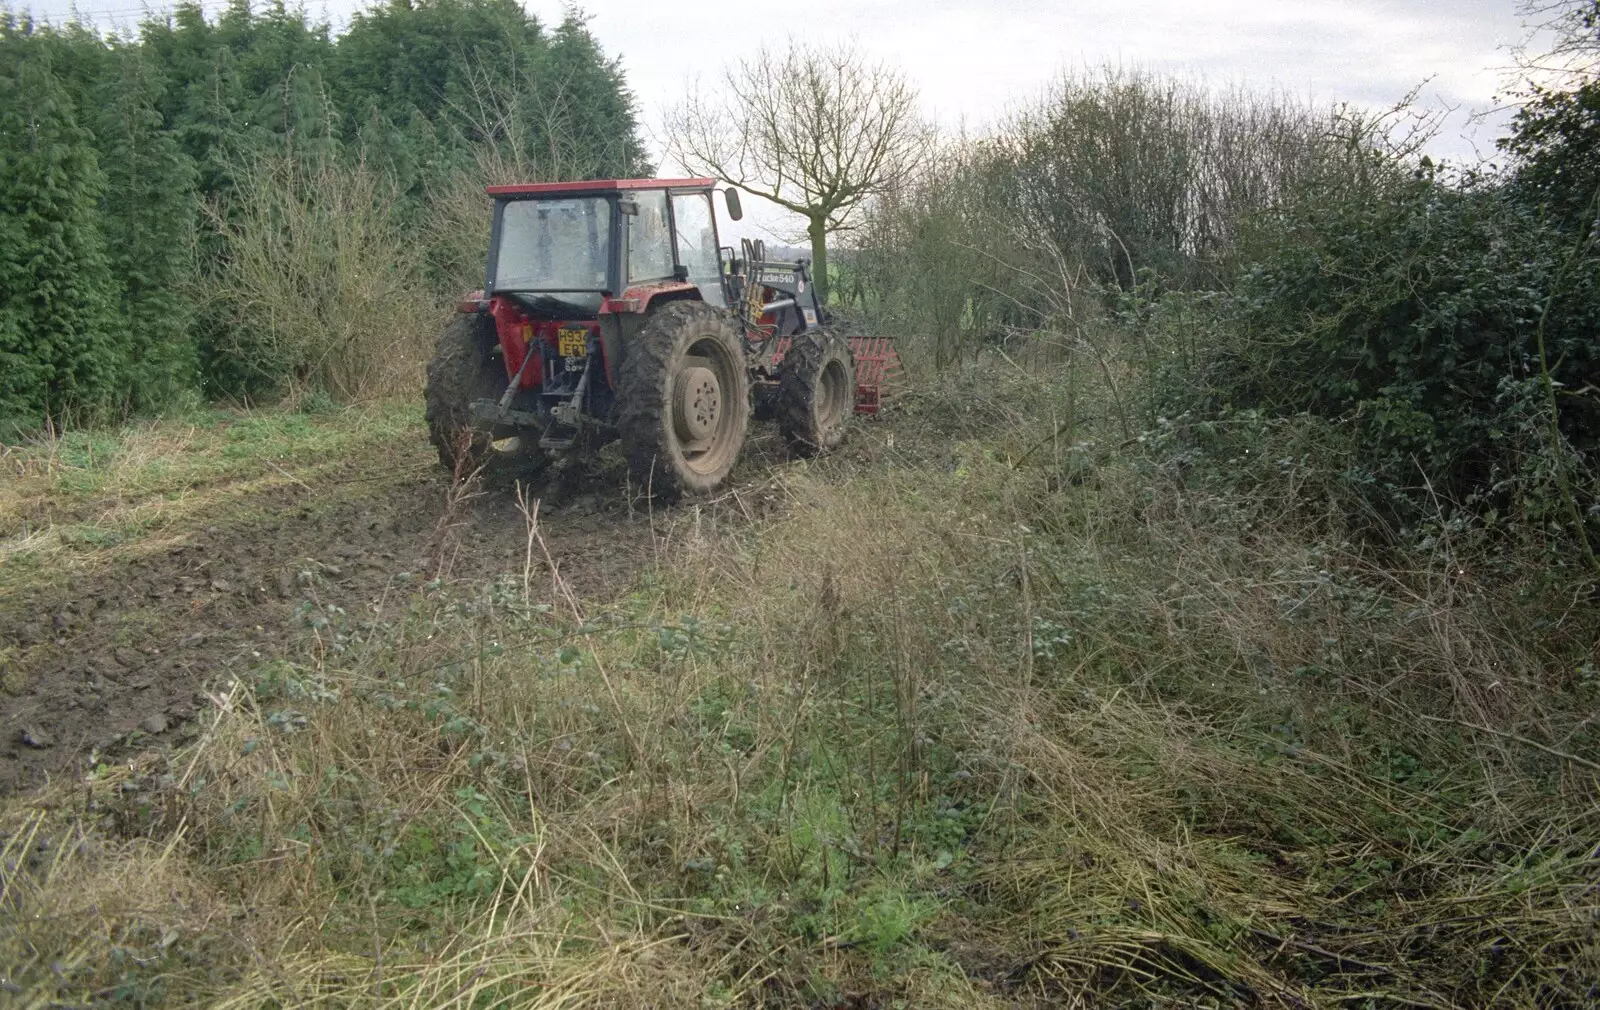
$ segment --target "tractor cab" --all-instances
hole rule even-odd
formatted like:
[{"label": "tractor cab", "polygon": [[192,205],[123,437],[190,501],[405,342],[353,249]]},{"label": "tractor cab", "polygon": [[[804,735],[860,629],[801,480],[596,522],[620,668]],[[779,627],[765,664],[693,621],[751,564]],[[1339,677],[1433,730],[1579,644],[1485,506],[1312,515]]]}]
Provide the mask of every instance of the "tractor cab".
[{"label": "tractor cab", "polygon": [[[714,180],[701,178],[662,180],[607,180],[578,183],[546,183],[489,187],[495,202],[485,296],[506,295],[524,304],[536,315],[562,314],[597,317],[610,299],[629,300],[628,291],[636,288],[633,298],[690,294],[711,305],[727,305],[712,198]],[[730,201],[731,217],[739,204],[735,195]]]}]

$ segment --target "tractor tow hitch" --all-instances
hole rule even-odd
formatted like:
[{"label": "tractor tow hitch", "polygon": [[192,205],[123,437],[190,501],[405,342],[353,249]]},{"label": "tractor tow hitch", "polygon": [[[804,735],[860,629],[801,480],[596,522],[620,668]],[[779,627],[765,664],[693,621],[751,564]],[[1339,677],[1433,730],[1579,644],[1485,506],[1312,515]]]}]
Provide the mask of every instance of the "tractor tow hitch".
[{"label": "tractor tow hitch", "polygon": [[511,405],[517,392],[521,386],[524,375],[535,354],[527,353],[518,369],[498,401],[485,398],[472,401],[469,407],[473,416],[478,421],[498,425],[524,425],[541,423],[541,418],[532,412],[513,410]]},{"label": "tractor tow hitch", "polygon": [[[585,414],[586,399],[591,376],[595,367],[595,359],[591,356],[585,363],[585,368],[570,398],[551,407],[552,423],[540,438],[540,447],[549,450],[564,450],[573,446],[588,420]],[[556,429],[563,426],[571,430],[561,434],[556,434]]]},{"label": "tractor tow hitch", "polygon": [[535,357],[531,347],[525,353],[522,361],[513,377],[500,398],[498,406],[502,412],[510,410],[510,406],[517,392],[521,387],[524,375],[530,363]]},{"label": "tractor tow hitch", "polygon": [[585,364],[584,370],[570,398],[563,403],[558,403],[551,407],[551,412],[557,423],[567,425],[575,428],[580,426],[583,420],[586,396],[594,363],[591,357]]}]

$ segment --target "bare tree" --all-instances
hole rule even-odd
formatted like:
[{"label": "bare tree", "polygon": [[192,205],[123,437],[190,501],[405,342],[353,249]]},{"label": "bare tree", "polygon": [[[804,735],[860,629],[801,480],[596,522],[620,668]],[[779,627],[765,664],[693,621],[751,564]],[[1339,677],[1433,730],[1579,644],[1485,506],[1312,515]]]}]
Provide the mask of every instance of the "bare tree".
[{"label": "bare tree", "polygon": [[917,112],[917,95],[899,72],[881,63],[871,63],[852,47],[815,48],[792,44],[778,50],[766,49],[724,71],[724,94],[709,100],[696,89],[666,116],[667,151],[690,172],[707,175],[774,202],[806,219],[819,295],[827,298],[827,236],[851,228],[864,202],[895,185],[914,165],[930,134]]}]

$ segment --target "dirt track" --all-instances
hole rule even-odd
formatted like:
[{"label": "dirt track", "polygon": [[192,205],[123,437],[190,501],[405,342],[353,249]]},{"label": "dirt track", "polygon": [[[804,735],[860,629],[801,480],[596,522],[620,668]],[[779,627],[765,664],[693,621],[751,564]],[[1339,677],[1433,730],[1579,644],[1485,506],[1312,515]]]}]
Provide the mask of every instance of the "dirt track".
[{"label": "dirt track", "polygon": [[[278,486],[205,516],[172,544],[113,560],[107,565],[24,589],[0,607],[0,666],[6,666],[7,690],[0,693],[0,794],[31,789],[54,775],[77,773],[92,752],[113,757],[143,746],[180,741],[190,734],[207,686],[286,650],[306,629],[296,616],[307,572],[317,572],[317,597],[353,613],[410,578],[480,579],[522,569],[527,530],[510,487],[492,485],[457,508],[441,535],[450,490],[442,472],[418,456],[406,460],[405,474],[361,472]],[[579,594],[601,594],[624,587],[652,539],[649,519],[630,516],[617,488],[544,488],[544,533],[561,574]]]}]

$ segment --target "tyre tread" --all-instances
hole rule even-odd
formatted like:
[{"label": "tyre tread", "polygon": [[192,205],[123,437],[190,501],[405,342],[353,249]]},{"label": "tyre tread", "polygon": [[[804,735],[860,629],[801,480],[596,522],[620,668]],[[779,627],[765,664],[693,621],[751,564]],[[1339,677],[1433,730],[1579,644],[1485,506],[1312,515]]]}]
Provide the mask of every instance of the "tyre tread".
[{"label": "tyre tread", "polygon": [[[494,372],[484,342],[494,338],[493,320],[485,314],[457,315],[446,325],[427,366],[424,396],[429,437],[444,467],[452,471],[475,469],[492,446],[492,433],[473,422],[469,406],[475,398],[498,395],[493,387]],[[457,459],[462,430],[470,430],[466,458]]]},{"label": "tyre tread", "polygon": [[[742,366],[735,372],[743,377],[742,356],[731,322],[715,309],[698,301],[687,300],[670,303],[652,310],[652,317],[629,344],[620,370],[618,428],[626,450],[631,478],[637,490],[665,501],[675,501],[687,490],[705,491],[725,478],[726,474],[695,488],[670,458],[673,451],[666,435],[669,385],[674,357],[687,333],[694,330],[713,333],[728,342]],[[748,379],[739,390],[726,391],[728,402],[748,406]]]}]

